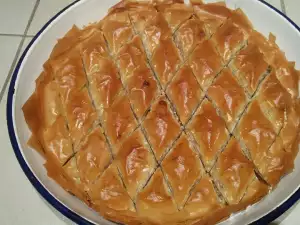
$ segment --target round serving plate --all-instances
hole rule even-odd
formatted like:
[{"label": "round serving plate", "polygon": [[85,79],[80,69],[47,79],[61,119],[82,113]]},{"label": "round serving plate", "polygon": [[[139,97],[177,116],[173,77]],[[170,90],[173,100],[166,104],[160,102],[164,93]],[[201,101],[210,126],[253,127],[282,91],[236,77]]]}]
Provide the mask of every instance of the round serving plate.
[{"label": "round serving plate", "polygon": [[[75,24],[80,27],[100,20],[107,14],[107,10],[120,0],[82,0],[80,1],[75,1],[57,14],[41,29],[28,46],[22,55],[13,74],[9,88],[7,106],[7,123],[11,142],[17,158],[24,172],[32,184],[36,189],[50,204],[64,215],[75,222],[81,224],[99,224],[103,225],[114,224],[101,217],[95,212],[87,207],[84,203],[68,193],[47,176],[47,173],[43,165],[44,161],[40,155],[26,145],[30,132],[25,121],[22,111],[22,106],[34,91],[35,87],[35,80],[39,75],[42,70],[43,63],[47,60],[55,44],[57,39],[63,37],[66,32]],[[286,54],[288,60],[296,62],[296,66],[299,70],[300,64],[300,51],[298,50],[300,43],[300,28],[282,13],[267,3],[261,0],[226,0],[227,6],[231,8],[241,8],[249,18],[253,24],[255,29],[267,36],[271,31],[277,38],[277,42],[280,47]],[[220,224],[222,225],[233,224],[266,224],[274,220],[292,206],[300,198],[300,153],[295,162],[295,171],[284,177],[274,191],[273,191],[257,204],[250,206],[245,210],[233,215],[228,219]],[[207,0],[204,2],[215,2],[212,0]]]}]

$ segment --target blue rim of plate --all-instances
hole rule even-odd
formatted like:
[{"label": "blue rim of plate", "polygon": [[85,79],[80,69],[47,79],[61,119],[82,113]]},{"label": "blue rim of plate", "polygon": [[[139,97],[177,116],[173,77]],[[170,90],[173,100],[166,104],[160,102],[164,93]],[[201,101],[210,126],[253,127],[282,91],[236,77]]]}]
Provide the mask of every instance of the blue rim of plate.
[{"label": "blue rim of plate", "polygon": [[[20,149],[18,143],[14,129],[12,112],[13,110],[13,100],[15,89],[15,84],[19,70],[26,55],[28,51],[36,40],[53,21],[60,15],[65,11],[79,2],[81,0],[76,0],[70,4],[60,11],[46,23],[38,33],[34,37],[26,48],[19,60],[13,73],[8,91],[7,104],[6,113],[7,111],[7,125],[10,139],[14,152],[19,163],[22,169],[31,183],[34,187],[48,202],[50,204],[57,210],[65,216],[74,222],[78,224],[84,224],[91,225],[95,224],[89,221],[71,210],[54,197],[39,181],[29,167],[23,157]],[[283,214],[297,202],[300,198],[300,188],[283,203],[272,211],[265,215],[259,219],[251,223],[252,225],[263,224],[261,225],[267,224],[273,221]],[[257,0],[259,1],[276,12],[284,18],[300,32],[300,28],[288,17],[280,11],[273,6],[263,0]]]}]

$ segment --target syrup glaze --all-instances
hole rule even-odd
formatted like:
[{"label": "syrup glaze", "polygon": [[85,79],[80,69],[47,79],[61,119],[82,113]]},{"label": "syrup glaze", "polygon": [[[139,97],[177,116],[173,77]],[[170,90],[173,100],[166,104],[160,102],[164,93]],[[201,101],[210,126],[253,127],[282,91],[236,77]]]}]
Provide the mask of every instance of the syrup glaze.
[{"label": "syrup glaze", "polygon": [[299,138],[300,110],[298,96],[299,72],[278,47],[272,34],[268,40],[253,29],[251,24],[240,9],[230,10],[222,3],[205,4],[200,0],[192,0],[190,6],[184,5],[182,0],[154,0],[146,1],[124,0],[112,8],[104,19],[81,29],[75,26],[57,43],[44,66],[44,70],[36,81],[36,90],[23,107],[25,119],[32,133],[28,143],[45,158],[48,175],[66,190],[80,199],[107,219],[122,224],[158,224],[171,225],[214,224],[258,201],[276,186],[282,176],[292,171],[298,151]]}]

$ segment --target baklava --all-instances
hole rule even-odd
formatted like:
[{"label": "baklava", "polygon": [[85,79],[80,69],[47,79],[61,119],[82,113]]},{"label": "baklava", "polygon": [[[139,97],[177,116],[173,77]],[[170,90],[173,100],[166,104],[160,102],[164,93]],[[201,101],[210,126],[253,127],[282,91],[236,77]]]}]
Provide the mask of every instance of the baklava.
[{"label": "baklava", "polygon": [[39,152],[46,160],[45,166],[49,176],[65,189],[83,201],[106,219],[123,224],[214,224],[259,201],[275,187],[283,176],[292,171],[298,151],[299,139],[300,108],[298,96],[299,71],[295,70],[295,63],[287,60],[284,53],[278,47],[272,34],[267,39],[254,29],[241,9],[230,10],[223,2],[206,4],[198,0],[191,0],[189,6],[181,0],[124,0],[110,9],[107,16],[99,22],[91,24],[81,29],[75,26],[62,38],[57,43],[36,82],[36,90],[23,107],[24,116],[32,134],[28,144]]}]

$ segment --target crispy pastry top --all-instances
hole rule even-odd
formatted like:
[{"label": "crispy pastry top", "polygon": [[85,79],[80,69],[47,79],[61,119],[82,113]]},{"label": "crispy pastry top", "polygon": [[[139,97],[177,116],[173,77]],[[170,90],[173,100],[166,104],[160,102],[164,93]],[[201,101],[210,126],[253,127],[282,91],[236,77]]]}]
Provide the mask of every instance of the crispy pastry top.
[{"label": "crispy pastry top", "polygon": [[206,4],[199,0],[192,0],[190,5],[184,4],[183,0],[123,0],[109,10],[108,15],[98,23],[80,29],[74,26],[63,38],[59,39],[36,82],[36,89],[23,107],[24,116],[32,134],[28,144],[45,157],[48,175],[68,191],[76,196],[109,220],[125,224],[214,224],[258,201],[277,185],[281,177],[292,171],[298,150],[300,121],[298,91],[299,75],[294,62],[289,62],[276,44],[273,34],[267,39],[252,28],[251,23],[240,9],[230,10],[223,2]]}]

